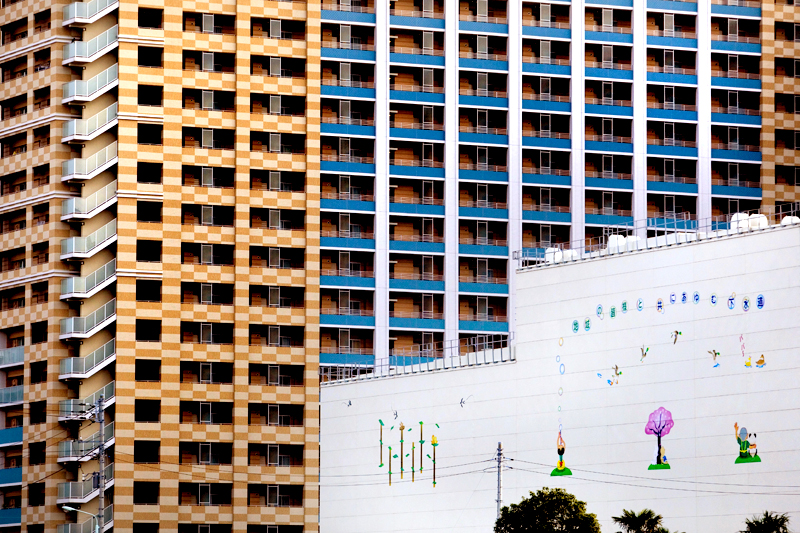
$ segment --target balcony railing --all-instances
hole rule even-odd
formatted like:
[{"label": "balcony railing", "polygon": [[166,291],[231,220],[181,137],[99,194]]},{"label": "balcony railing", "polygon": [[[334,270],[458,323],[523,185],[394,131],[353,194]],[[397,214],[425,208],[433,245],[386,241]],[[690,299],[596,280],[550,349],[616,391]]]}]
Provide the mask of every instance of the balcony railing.
[{"label": "balcony railing", "polygon": [[63,20],[67,21],[73,19],[88,19],[109,7],[116,4],[119,4],[119,0],[92,0],[88,2],[76,2],[66,6],[63,10]]},{"label": "balcony railing", "polygon": [[595,25],[587,25],[585,29],[587,31],[608,33],[623,34],[632,34],[632,28],[630,27],[617,26]]},{"label": "balcony railing", "polygon": [[481,200],[459,200],[459,207],[477,208],[498,209],[507,209],[508,207],[506,202],[500,202]]},{"label": "balcony railing", "polygon": [[[58,444],[58,455],[59,461],[69,458],[88,459],[92,452],[99,447],[101,438],[100,431],[99,431],[85,439],[60,441]],[[114,437],[114,422],[105,426],[105,430],[102,442],[106,443]]]},{"label": "balcony railing", "polygon": [[112,199],[116,197],[117,187],[117,181],[115,180],[86,198],[70,198],[62,202],[62,219],[73,216],[80,215],[85,215]]},{"label": "balcony railing", "polygon": [[432,11],[404,10],[394,9],[390,9],[390,16],[398,16],[420,18],[424,18],[443,19],[445,14]]},{"label": "balcony railing", "polygon": [[60,320],[60,336],[88,335],[92,330],[116,314],[116,299],[111,300],[99,308],[85,317],[72,317]]},{"label": "balcony railing", "polygon": [[395,318],[425,319],[443,320],[444,316],[443,313],[439,313],[431,311],[390,311],[388,316]]},{"label": "balcony railing", "polygon": [[102,395],[104,403],[115,397],[115,382],[114,380],[88,397],[82,400],[78,399],[65,400],[59,401],[59,416],[63,418],[86,418],[94,412],[95,404]]},{"label": "balcony railing", "polygon": [[696,75],[696,68],[688,68],[671,66],[649,65],[647,67],[647,71],[657,73],[675,74],[682,75]]},{"label": "balcony railing", "polygon": [[325,276],[353,277],[364,278],[374,278],[374,271],[360,271],[348,269],[323,269],[320,275]]},{"label": "balcony railing", "polygon": [[113,339],[83,358],[77,357],[72,357],[60,360],[60,375],[86,374],[116,354],[115,349],[115,339]]},{"label": "balcony railing", "polygon": [[696,105],[690,104],[680,104],[672,102],[647,101],[647,107],[653,109],[660,109],[682,111],[696,111]]},{"label": "balcony railing", "polygon": [[663,146],[686,147],[693,148],[697,146],[697,142],[695,141],[672,139],[667,138],[663,139],[659,138],[647,138],[647,144],[650,145]]},{"label": "balcony railing", "polygon": [[[347,5],[335,3],[323,3],[321,7],[322,10],[335,11],[351,12],[360,13],[374,13],[375,11],[374,7]],[[303,1],[302,4],[306,4]]]},{"label": "balcony railing", "polygon": [[758,36],[732,35],[718,34],[712,34],[711,39],[715,41],[721,41],[734,42],[756,44],[760,43],[760,37]]},{"label": "balcony railing", "polygon": [[507,240],[503,239],[499,239],[484,237],[459,237],[459,244],[468,245],[493,246],[499,246],[503,247],[508,245]]},{"label": "balcony railing", "polygon": [[497,322],[501,323],[508,322],[508,316],[503,316],[493,315],[481,313],[467,314],[459,313],[459,321],[466,321],[493,322]]},{"label": "balcony railing", "polygon": [[321,155],[321,161],[347,162],[351,163],[370,164],[374,163],[374,157],[366,157],[347,155],[339,154],[341,155],[334,154],[330,155]]},{"label": "balcony railing", "polygon": [[425,48],[411,47],[405,47],[393,46],[389,48],[391,53],[403,54],[431,56],[444,57],[444,50],[442,49]]},{"label": "balcony railing", "polygon": [[631,107],[633,103],[629,100],[622,100],[610,98],[601,98],[585,97],[585,105],[593,105],[614,106]]},{"label": "balcony railing", "polygon": [[[81,523],[57,524],[57,533],[95,533],[96,519],[91,517],[88,519]],[[103,512],[103,528],[104,530],[113,523],[113,504],[106,507]]]},{"label": "balcony railing", "polygon": [[62,180],[88,176],[107,163],[117,157],[117,141],[105,147],[91,156],[84,159],[73,159],[66,161],[62,164]]},{"label": "balcony railing", "polygon": [[64,46],[63,51],[63,60],[66,61],[73,59],[77,59],[88,60],[90,57],[116,42],[118,38],[119,29],[117,24],[89,41],[79,41],[70,43]]},{"label": "balcony railing", "polygon": [[523,92],[522,99],[528,100],[541,101],[566,102],[570,102],[570,96],[548,94],[534,93],[529,93]]},{"label": "balcony railing", "polygon": [[725,150],[742,151],[755,152],[759,152],[761,149],[759,145],[746,145],[738,143],[712,142],[711,147],[712,149]]},{"label": "balcony railing", "polygon": [[523,173],[529,174],[544,175],[569,176],[571,175],[571,171],[567,169],[562,169],[548,168],[528,166],[523,166]]},{"label": "balcony railing", "polygon": [[353,316],[359,316],[370,317],[374,316],[374,310],[368,309],[357,309],[338,307],[332,308],[320,308],[321,315]]},{"label": "balcony railing", "polygon": [[501,17],[481,15],[463,14],[459,14],[459,21],[472,22],[480,22],[496,24],[507,24],[508,22],[507,17]]},{"label": "balcony railing", "polygon": [[408,235],[390,234],[390,240],[396,241],[413,242],[443,243],[445,238],[441,236],[431,235]]},{"label": "balcony railing", "polygon": [[[322,79],[322,85],[331,86],[349,87],[356,88],[374,89],[375,87],[374,82],[364,81],[350,80],[328,79]],[[296,76],[301,78],[305,76],[304,75],[302,76]]]},{"label": "balcony railing", "polygon": [[696,184],[697,182],[696,177],[687,177],[683,176],[652,174],[647,174],[647,181],[654,182],[674,183],[687,184]]},{"label": "balcony railing", "polygon": [[471,89],[459,88],[459,95],[470,96],[486,97],[497,98],[507,98],[507,91],[493,91],[485,89]]},{"label": "balcony railing", "polygon": [[369,232],[353,231],[322,230],[320,233],[321,238],[322,237],[349,238],[354,239],[374,239],[374,233]]},{"label": "balcony railing", "polygon": [[523,204],[522,209],[526,211],[541,212],[567,213],[571,212],[569,206],[559,206],[543,204]]},{"label": "balcony railing", "polygon": [[0,388],[0,405],[22,403],[24,400],[24,384],[15,386]]},{"label": "balcony railing", "polygon": [[351,42],[329,41],[322,41],[321,46],[323,48],[341,49],[345,49],[367,51],[375,51],[375,45],[371,44]]},{"label": "balcony railing", "polygon": [[585,68],[594,68],[612,70],[632,70],[632,64],[628,63],[622,63],[614,61],[585,61]]},{"label": "balcony railing", "polygon": [[459,276],[459,283],[469,283],[492,284],[507,284],[508,282],[507,278],[503,277],[498,277],[489,275],[467,276]]},{"label": "balcony railing", "polygon": [[761,75],[758,73],[750,73],[743,71],[733,71],[713,70],[712,68],[711,77],[718,77],[740,79],[760,79]]},{"label": "balcony railing", "polygon": [[729,106],[711,106],[711,113],[730,114],[738,115],[755,116],[760,116],[760,109],[748,109],[739,107]]},{"label": "balcony railing", "polygon": [[341,200],[362,201],[366,202],[370,202],[374,201],[374,195],[368,194],[362,194],[339,192],[335,192],[331,193],[321,193],[321,199]]},{"label": "balcony railing", "polygon": [[760,181],[749,181],[738,179],[711,179],[711,185],[724,186],[740,187],[755,188],[760,188],[761,186]]},{"label": "balcony railing", "polygon": [[473,170],[491,172],[507,172],[507,166],[503,165],[495,165],[484,163],[459,163],[459,170]]},{"label": "balcony railing", "polygon": [[7,366],[17,364],[23,364],[24,360],[24,346],[17,346],[9,348],[0,351],[0,366]]},{"label": "balcony railing", "polygon": [[615,208],[599,208],[585,207],[585,214],[594,215],[619,216],[628,217],[632,216],[632,210],[627,210]]},{"label": "balcony railing", "polygon": [[589,133],[585,134],[585,141],[607,142],[612,143],[632,143],[632,138],[628,137],[608,134],[588,134]]},{"label": "balcony railing", "polygon": [[493,128],[482,126],[459,126],[459,131],[466,133],[473,133],[495,135],[507,135],[507,128]]},{"label": "balcony railing", "polygon": [[435,205],[440,206],[445,204],[443,199],[424,197],[417,197],[395,196],[391,196],[390,199],[390,203],[406,204],[421,205]]},{"label": "balcony railing", "polygon": [[389,276],[391,280],[392,279],[404,280],[421,281],[434,281],[439,282],[444,281],[444,276],[436,274],[428,273],[408,273],[390,272]]},{"label": "balcony railing", "polygon": [[118,104],[115,102],[110,106],[91,117],[87,119],[83,119],[71,120],[64,123],[61,137],[66,138],[75,136],[80,137],[89,137],[94,133],[117,119]]},{"label": "balcony railing", "polygon": [[696,39],[697,35],[695,31],[681,31],[669,30],[651,29],[647,29],[647,35],[659,37],[670,37],[690,39]]},{"label": "balcony railing", "polygon": [[542,138],[565,139],[570,139],[570,132],[557,132],[549,130],[541,130],[523,129],[523,136],[530,137]]},{"label": "balcony railing", "polygon": [[118,64],[114,64],[109,68],[88,80],[77,80],[67,83],[62,86],[63,96],[63,100],[79,97],[84,99],[89,98],[95,93],[103,89],[114,82],[118,80]]},{"label": "balcony railing", "polygon": [[586,170],[585,173],[585,177],[592,178],[608,179],[631,180],[632,178],[632,174],[612,171],[598,171]]},{"label": "balcony railing", "polygon": [[74,237],[61,240],[61,258],[64,260],[65,256],[77,254],[84,255],[90,255],[93,250],[101,246],[110,239],[116,236],[117,227],[115,219],[86,237]]},{"label": "balcony railing", "polygon": [[[82,500],[87,498],[94,492],[99,490],[94,485],[94,479],[90,476],[88,480],[74,482],[58,483],[57,501],[68,500]],[[112,463],[105,468],[103,472],[107,487],[114,478],[114,464]]]},{"label": "balcony railing", "polygon": [[103,283],[107,280],[116,275],[116,259],[113,259],[85,277],[73,277],[62,280],[61,285],[61,299],[68,295],[84,295],[90,292],[96,287]]},{"label": "balcony railing", "polygon": [[323,117],[321,120],[322,123],[333,124],[351,125],[362,126],[374,126],[374,120],[370,119],[364,119],[345,117]]},{"label": "balcony railing", "polygon": [[404,129],[422,130],[437,131],[444,131],[444,124],[430,123],[398,122],[393,121],[389,123],[391,128]]},{"label": "balcony railing", "polygon": [[471,59],[487,60],[498,61],[507,61],[508,59],[507,54],[503,53],[486,53],[482,52],[460,51],[459,56],[460,58]]},{"label": "balcony railing", "polygon": [[522,19],[522,26],[539,27],[551,28],[564,29],[570,29],[570,22],[543,21],[531,19]]},{"label": "balcony railing", "polygon": [[[421,92],[439,94],[444,94],[444,87],[428,86],[417,85],[399,84],[391,84],[389,89],[394,91],[417,92]],[[374,87],[374,84],[371,85]]]}]

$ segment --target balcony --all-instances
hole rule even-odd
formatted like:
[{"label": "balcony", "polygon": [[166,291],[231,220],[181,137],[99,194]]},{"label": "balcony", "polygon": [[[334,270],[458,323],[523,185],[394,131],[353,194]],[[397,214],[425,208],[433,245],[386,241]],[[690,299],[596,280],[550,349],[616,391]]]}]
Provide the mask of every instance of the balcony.
[{"label": "balcony", "polygon": [[324,247],[358,249],[366,249],[375,250],[375,238],[374,233],[348,230],[343,231],[333,230],[322,230],[320,233],[320,245]]},{"label": "balcony", "polygon": [[103,148],[88,158],[82,159],[72,159],[62,163],[62,181],[83,180],[88,180],[98,175],[118,162],[117,145],[116,141],[111,144]]},{"label": "balcony", "polygon": [[105,327],[116,319],[116,299],[113,299],[85,317],[73,317],[60,320],[60,334],[59,338],[62,340],[71,340],[84,339],[88,338],[101,329]]},{"label": "balcony", "polygon": [[409,195],[396,193],[390,197],[390,213],[403,214],[410,214],[436,216],[444,216],[444,200],[440,198],[430,197],[422,197],[413,194]]},{"label": "balcony", "polygon": [[[57,499],[56,503],[59,505],[66,504],[82,504],[87,503],[96,497],[99,492],[99,488],[94,488],[94,479],[90,476],[88,480],[74,482],[58,483]],[[103,472],[105,481],[105,485],[104,489],[107,490],[114,485],[114,463],[106,466]]]},{"label": "balcony", "polygon": [[116,180],[100,189],[86,198],[70,198],[62,202],[62,209],[61,220],[66,221],[76,219],[88,219],[117,202],[117,184]]},{"label": "balcony", "polygon": [[[81,523],[77,523],[57,524],[57,533],[96,533],[96,520],[90,517],[89,519]],[[114,524],[113,504],[106,507],[103,512],[103,522],[102,533],[112,528]]]},{"label": "balcony", "polygon": [[[14,446],[23,444],[23,429],[21,425],[17,427],[7,427],[3,429],[0,429],[0,447]],[[9,421],[7,417],[7,425]]]},{"label": "balcony", "polygon": [[61,249],[60,260],[65,260],[82,259],[91,257],[96,253],[115,241],[117,237],[116,219],[112,221],[86,237],[74,237],[61,240]]},{"label": "balcony", "polygon": [[459,330],[464,331],[495,332],[508,332],[508,320],[507,316],[498,316],[487,313],[459,313]]},{"label": "balcony", "polygon": [[72,120],[65,122],[62,131],[62,142],[66,143],[87,141],[95,138],[99,135],[111,128],[117,125],[117,115],[118,105],[116,102],[88,119]]},{"label": "balcony", "polygon": [[15,508],[8,508],[0,509],[0,526],[21,526],[21,507],[17,507]]},{"label": "balcony", "polygon": [[104,409],[111,405],[115,402],[115,382],[114,380],[83,400],[77,399],[59,401],[59,421],[76,420],[86,420],[93,416],[97,402],[102,396],[104,404]]},{"label": "balcony", "polygon": [[374,310],[370,309],[363,309],[338,307],[328,308],[322,307],[320,310],[320,325],[327,325],[347,327],[351,326],[356,327],[374,327],[375,323],[374,316]]},{"label": "balcony", "polygon": [[62,280],[60,299],[86,298],[90,297],[109,285],[116,281],[116,260],[115,258],[87,276],[82,278],[75,277]]},{"label": "balcony", "polygon": [[[761,3],[753,0],[711,0],[711,13],[714,15],[727,15],[739,17],[761,17]],[[775,4],[780,4],[783,2],[779,1]]]},{"label": "balcony", "polygon": [[69,65],[75,63],[91,63],[101,56],[118,46],[118,35],[119,27],[116,25],[109,29],[89,41],[79,41],[70,43],[64,46],[63,51],[63,65]]},{"label": "balcony", "polygon": [[119,7],[119,0],[94,0],[87,2],[75,2],[63,8],[63,26],[76,25],[88,25],[96,21],[115,10]]},{"label": "balcony", "polygon": [[[401,9],[390,8],[389,12],[390,16],[390,24],[393,26],[400,26],[439,29],[444,30],[445,26],[444,19],[444,6],[442,1],[433,2],[433,5],[425,5],[427,2],[417,1],[405,3]],[[389,7],[396,3],[392,2]]]},{"label": "balcony", "polygon": [[0,368],[22,365],[24,362],[24,346],[18,346],[0,350]]},{"label": "balcony", "polygon": [[[77,440],[66,440],[58,443],[58,449],[57,462],[84,462],[95,458],[100,444],[101,435],[99,431],[85,439]],[[115,441],[114,422],[105,426],[105,431],[102,441],[106,447],[112,446]]]},{"label": "balcony", "polygon": [[0,388],[0,407],[5,407],[22,404],[24,401],[24,384],[15,386]]},{"label": "balcony", "polygon": [[72,357],[60,360],[60,365],[59,380],[73,379],[86,379],[116,360],[115,343],[115,339],[112,339],[85,357]]}]

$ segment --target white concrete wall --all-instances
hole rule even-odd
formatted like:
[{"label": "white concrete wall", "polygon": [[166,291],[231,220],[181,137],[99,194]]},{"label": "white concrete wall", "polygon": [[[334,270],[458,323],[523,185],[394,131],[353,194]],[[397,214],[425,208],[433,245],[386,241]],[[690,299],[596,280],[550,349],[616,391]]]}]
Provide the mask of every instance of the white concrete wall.
[{"label": "white concrete wall", "polygon": [[[564,487],[586,502],[602,523],[603,531],[617,532],[610,519],[624,508],[638,510],[648,507],[665,516],[666,527],[689,533],[739,531],[747,516],[767,510],[791,513],[796,529],[800,524],[800,344],[797,333],[800,292],[800,228],[791,228],[535,270],[518,275],[517,362],[328,387],[322,389],[321,452],[321,527],[328,532],[431,531],[490,532],[495,518],[496,474],[479,472],[492,463],[469,464],[491,459],[500,440],[513,469],[504,474],[504,503],[510,503],[543,486]],[[425,421],[425,440],[430,440],[430,428],[438,422],[437,488],[431,486],[427,461],[421,481],[388,484],[387,467],[379,468],[378,418],[390,426],[402,422],[415,430],[405,434],[418,441],[419,420]],[[671,411],[676,425],[663,440],[671,470],[648,471],[657,438],[643,433],[649,413],[662,406]],[[733,428],[735,421],[755,434],[762,463],[734,464],[738,451]],[[557,459],[555,441],[561,423],[571,477],[549,477]],[[607,385],[613,364],[622,370],[618,385]],[[397,429],[383,436],[397,453]],[[726,298],[736,292],[735,309],[728,310]],[[721,351],[716,369],[708,350]],[[665,312],[656,312],[656,299],[664,299]],[[766,306],[757,310],[756,297],[763,294]],[[674,329],[682,332],[675,345],[669,335]],[[742,311],[743,297],[750,297],[750,311]],[[757,369],[755,363],[764,353],[767,365]],[[708,303],[712,292],[720,299],[716,307]],[[572,320],[579,320],[580,332],[572,333]],[[640,346],[651,348],[641,363]],[[690,301],[695,290],[701,298],[697,305]],[[610,318],[610,306],[617,306],[617,318]],[[623,300],[629,303],[627,314],[620,313]],[[596,315],[597,305],[603,305],[603,320]],[[636,311],[637,299],[643,299],[644,310]],[[584,319],[591,319],[591,330],[584,331]],[[681,293],[687,292],[689,303],[680,303]],[[740,335],[744,337],[745,357],[741,353]],[[678,303],[668,303],[674,291]],[[750,357],[754,368],[744,367]]]}]

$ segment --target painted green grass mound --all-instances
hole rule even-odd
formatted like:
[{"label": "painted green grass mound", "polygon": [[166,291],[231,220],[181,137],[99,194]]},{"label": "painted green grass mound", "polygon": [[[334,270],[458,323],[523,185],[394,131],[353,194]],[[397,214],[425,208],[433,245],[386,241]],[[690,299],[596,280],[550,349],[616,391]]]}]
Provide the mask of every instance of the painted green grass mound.
[{"label": "painted green grass mound", "polygon": [[551,476],[565,476],[572,475],[572,473],[570,469],[566,467],[562,470],[558,470],[560,469],[556,468],[551,472]]},{"label": "painted green grass mound", "polygon": [[761,462],[761,458],[757,455],[753,456],[747,458],[737,457],[735,464],[748,463],[759,463]]},{"label": "painted green grass mound", "polygon": [[671,469],[670,465],[668,464],[662,464],[652,465],[653,464],[649,465],[648,470],[658,470]]}]

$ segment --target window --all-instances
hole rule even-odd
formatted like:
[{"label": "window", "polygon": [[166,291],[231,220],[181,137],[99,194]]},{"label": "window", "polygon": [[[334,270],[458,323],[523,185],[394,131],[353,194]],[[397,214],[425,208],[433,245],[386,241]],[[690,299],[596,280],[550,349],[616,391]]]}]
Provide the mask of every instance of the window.
[{"label": "window", "polygon": [[159,29],[163,28],[163,9],[147,8],[141,8],[140,6],[138,13],[138,25],[140,28]]},{"label": "window", "polygon": [[138,63],[140,67],[160,68],[163,67],[163,48],[139,46],[138,49]]},{"label": "window", "polygon": [[145,222],[158,223],[162,222],[162,202],[137,201],[137,222]]},{"label": "window", "polygon": [[134,481],[133,496],[133,501],[134,505],[158,505],[159,487],[159,482]]},{"label": "window", "polygon": [[141,183],[158,184],[162,183],[163,167],[162,163],[137,162],[137,182]]},{"label": "window", "polygon": [[161,342],[161,321],[159,320],[136,319],[135,332],[135,340],[138,342]]},{"label": "window", "polygon": [[162,302],[162,280],[140,280],[136,280],[136,300],[144,302]]},{"label": "window", "polygon": [[136,261],[145,262],[161,262],[162,246],[162,241],[138,240],[136,250]]},{"label": "window", "polygon": [[32,362],[30,365],[30,380],[31,384],[46,382],[47,378],[47,365],[46,361],[41,361],[39,362]]},{"label": "window", "polygon": [[41,441],[43,442],[31,443],[29,445],[29,464],[32,465],[44,464],[46,461],[46,441]]},{"label": "window", "polygon": [[163,86],[143,85],[139,85],[137,94],[138,98],[138,105],[143,106],[154,106],[158,107],[163,105]]},{"label": "window", "polygon": [[160,447],[160,441],[148,441],[136,440],[134,443],[134,463],[159,463]]},{"label": "window", "polygon": [[155,124],[137,123],[137,143],[145,145],[163,145],[163,125],[159,124]]},{"label": "window", "polygon": [[142,381],[155,382],[160,381],[161,360],[143,359],[136,359],[135,364],[135,381]]},{"label": "window", "polygon": [[40,401],[38,402],[30,402],[29,414],[30,422],[31,425],[43,423],[46,421],[46,401]]},{"label": "window", "polygon": [[133,523],[132,533],[158,533],[159,529],[159,523]]},{"label": "window", "polygon": [[137,399],[135,402],[135,422],[160,422],[160,400],[151,400]]},{"label": "window", "polygon": [[41,482],[39,483],[32,483],[28,485],[28,505],[34,507],[39,506],[43,506],[45,501],[45,483]]},{"label": "window", "polygon": [[36,344],[43,343],[47,341],[47,328],[48,324],[46,320],[42,322],[38,322],[31,325],[31,344]]}]

